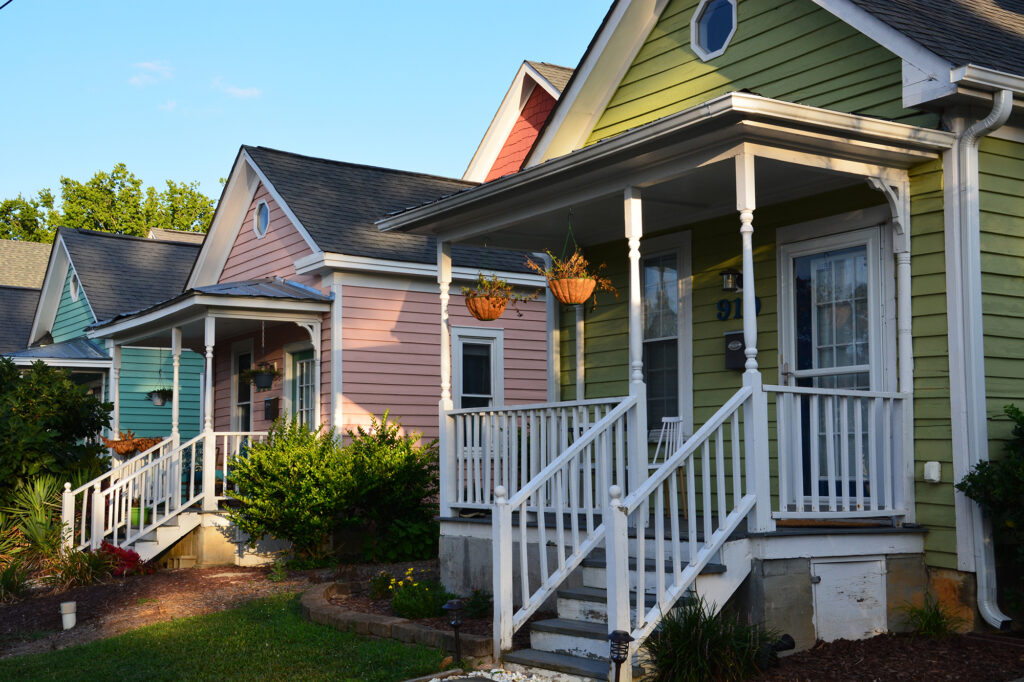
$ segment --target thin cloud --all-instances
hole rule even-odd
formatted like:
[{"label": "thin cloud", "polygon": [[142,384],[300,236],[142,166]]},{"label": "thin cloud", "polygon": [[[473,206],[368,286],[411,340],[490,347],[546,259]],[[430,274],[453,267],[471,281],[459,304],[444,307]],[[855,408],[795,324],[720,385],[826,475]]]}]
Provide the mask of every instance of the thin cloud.
[{"label": "thin cloud", "polygon": [[158,105],[159,110],[170,111],[176,108],[177,104],[176,100],[172,99],[168,99],[165,103]]},{"label": "thin cloud", "polygon": [[223,92],[233,97],[240,98],[254,98],[261,95],[261,89],[253,87],[243,88],[233,85],[225,83],[221,77],[218,77],[213,80],[213,86]]},{"label": "thin cloud", "polygon": [[144,87],[173,77],[173,69],[170,64],[164,61],[149,61],[137,63],[133,65],[135,72],[129,80],[130,84],[137,87]]}]

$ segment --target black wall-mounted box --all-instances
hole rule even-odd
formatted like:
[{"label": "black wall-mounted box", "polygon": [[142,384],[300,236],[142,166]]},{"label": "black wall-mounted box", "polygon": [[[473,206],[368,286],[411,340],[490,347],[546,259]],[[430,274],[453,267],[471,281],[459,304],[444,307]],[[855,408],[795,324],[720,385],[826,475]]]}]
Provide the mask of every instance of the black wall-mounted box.
[{"label": "black wall-mounted box", "polygon": [[745,370],[745,360],[746,362],[744,336],[742,330],[724,333],[725,363],[726,369]]},{"label": "black wall-mounted box", "polygon": [[271,421],[275,420],[279,415],[279,398],[276,397],[264,399],[264,420]]}]

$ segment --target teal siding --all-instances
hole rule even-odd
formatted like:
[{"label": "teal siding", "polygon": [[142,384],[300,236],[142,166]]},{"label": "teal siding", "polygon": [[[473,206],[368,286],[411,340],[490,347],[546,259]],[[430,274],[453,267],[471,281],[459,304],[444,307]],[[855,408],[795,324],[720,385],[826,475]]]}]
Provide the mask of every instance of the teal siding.
[{"label": "teal siding", "polygon": [[[140,348],[124,347],[122,351],[119,388],[120,426],[121,431],[131,430],[138,437],[157,437],[171,435],[171,401],[162,406],[154,406],[146,394],[155,389],[172,386],[173,376],[173,364],[170,349]],[[193,352],[185,350],[181,353],[179,382],[181,391],[179,423],[179,430],[183,439],[191,438],[200,432],[200,412],[199,405],[200,373],[203,369],[203,357]]]},{"label": "teal siding", "polygon": [[84,294],[80,292],[77,301],[72,300],[70,286],[72,271],[69,267],[51,332],[54,342],[64,342],[82,336],[86,327],[96,321],[92,310],[88,303]]}]

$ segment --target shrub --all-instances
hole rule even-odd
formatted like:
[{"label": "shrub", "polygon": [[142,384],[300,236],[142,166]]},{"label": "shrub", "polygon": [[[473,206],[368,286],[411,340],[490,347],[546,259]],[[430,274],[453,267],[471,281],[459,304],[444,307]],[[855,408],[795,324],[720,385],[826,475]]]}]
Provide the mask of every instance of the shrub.
[{"label": "shrub", "polygon": [[27,590],[30,574],[28,569],[20,559],[12,559],[0,564],[0,603],[10,601],[24,595]]},{"label": "shrub", "polygon": [[371,578],[369,582],[369,593],[371,598],[376,599],[381,599],[390,596],[392,587],[396,582],[394,578],[388,573],[382,570],[376,575]]},{"label": "shrub", "polygon": [[306,558],[322,556],[326,540],[339,523],[339,518],[348,507],[348,496],[352,488],[352,475],[334,431],[314,432],[297,421],[278,420],[274,424],[265,442],[250,444],[245,456],[234,459],[229,479],[236,489],[228,492],[242,504],[227,515],[241,530],[248,534],[251,545],[268,535],[291,541],[295,555]]},{"label": "shrub", "polygon": [[481,618],[490,617],[493,613],[493,602],[492,595],[486,591],[478,590],[474,590],[469,598],[464,601],[466,618]]},{"label": "shrub", "polygon": [[734,616],[722,613],[714,615],[701,598],[687,602],[667,615],[642,645],[654,671],[651,679],[660,682],[696,682],[708,680],[723,681],[743,680],[759,672],[756,661],[759,649],[775,638],[774,634],[757,625],[748,625]]},{"label": "shrub", "polygon": [[437,581],[426,577],[422,570],[417,578],[415,570],[410,567],[402,579],[394,582],[391,586],[392,596],[391,607],[396,616],[412,619],[427,618],[443,615],[442,606],[456,596],[445,590],[443,586]]},{"label": "shrub", "polygon": [[68,372],[37,362],[22,372],[9,358],[0,358],[0,506],[10,504],[15,489],[38,476],[49,474],[61,481],[73,479],[83,470],[94,475],[101,473],[106,464],[103,446],[87,442],[109,424],[111,404],[102,402],[82,386],[72,381]]},{"label": "shrub", "polygon": [[964,620],[952,614],[943,606],[939,600],[930,593],[926,592],[922,606],[916,606],[908,602],[900,608],[905,617],[907,627],[916,635],[933,638],[945,637],[955,632],[964,624]]},{"label": "shrub", "polygon": [[153,574],[157,568],[154,564],[141,560],[139,554],[133,550],[125,548],[121,548],[106,542],[102,542],[99,552],[109,555],[112,567],[111,574],[116,577],[122,577],[134,574]]},{"label": "shrub", "polygon": [[47,557],[46,572],[41,581],[59,591],[102,581],[112,575],[116,560],[112,554],[103,551],[89,552],[60,545]]}]

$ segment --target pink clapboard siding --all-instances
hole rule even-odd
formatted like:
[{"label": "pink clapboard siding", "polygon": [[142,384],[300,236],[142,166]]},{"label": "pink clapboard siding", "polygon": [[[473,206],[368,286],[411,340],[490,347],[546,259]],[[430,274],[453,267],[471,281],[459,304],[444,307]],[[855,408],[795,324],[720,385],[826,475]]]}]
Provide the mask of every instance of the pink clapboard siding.
[{"label": "pink clapboard siding", "polygon": [[[344,427],[348,429],[367,424],[371,415],[379,416],[388,409],[392,416],[400,419],[406,432],[418,431],[428,438],[436,437],[438,432],[438,403],[440,396],[440,303],[438,293],[354,286],[344,286],[343,291],[344,326],[342,330],[344,381]],[[461,295],[453,295],[450,302],[451,324],[457,326],[504,329],[505,372],[505,404],[544,402],[546,397],[545,303],[539,300],[519,306],[524,315],[520,318],[510,309],[498,321],[480,322],[469,314]]]}]

